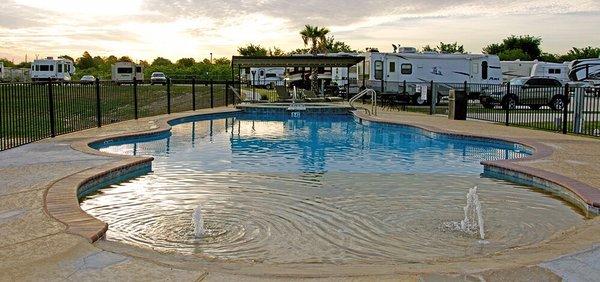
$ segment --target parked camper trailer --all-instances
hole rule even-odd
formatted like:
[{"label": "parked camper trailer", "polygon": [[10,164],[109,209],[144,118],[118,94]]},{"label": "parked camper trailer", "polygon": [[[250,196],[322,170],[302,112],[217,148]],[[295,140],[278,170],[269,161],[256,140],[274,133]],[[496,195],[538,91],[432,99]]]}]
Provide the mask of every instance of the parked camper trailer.
[{"label": "parked camper trailer", "polygon": [[248,83],[253,83],[257,87],[264,87],[268,89],[273,89],[277,85],[282,85],[284,78],[286,69],[283,67],[273,67],[269,68],[250,68],[249,72],[244,75]]},{"label": "parked camper trailer", "polygon": [[71,80],[71,75],[75,72],[75,68],[73,63],[71,60],[62,58],[56,59],[51,58],[53,57],[49,57],[45,59],[35,59],[31,65],[31,69],[30,74],[32,81],[56,80],[69,81]]},{"label": "parked camper trailer", "polygon": [[573,81],[587,81],[592,82],[595,86],[600,86],[600,58],[595,59],[588,59],[576,60],[570,63],[570,67],[569,78]]},{"label": "parked camper trailer", "polygon": [[557,79],[563,83],[566,83],[570,81],[568,74],[569,74],[569,63],[558,63],[542,62],[538,62],[532,66],[531,72],[529,76],[536,77],[548,77]]},{"label": "parked camper trailer", "polygon": [[[403,81],[407,82],[407,93],[414,103],[422,104],[426,102],[420,92],[431,80],[437,83],[436,93],[438,102],[448,94],[449,89],[465,82],[487,84],[501,84],[502,76],[499,59],[496,55],[478,54],[446,54],[433,52],[419,53],[413,48],[404,47],[397,53],[367,52],[363,54],[365,58],[364,71],[359,63],[358,68],[359,85],[364,78],[364,86],[379,91],[397,93],[403,92]],[[468,92],[474,96],[479,95],[474,91]]]},{"label": "parked camper trailer", "polygon": [[532,70],[534,66],[539,62],[538,60],[530,61],[526,61],[516,60],[514,61],[501,61],[500,64],[501,64],[502,78],[503,82],[507,82],[515,78],[523,77],[527,77],[531,76]]},{"label": "parked camper trailer", "polygon": [[119,83],[129,83],[133,82],[134,78],[140,81],[144,79],[143,72],[143,66],[130,62],[118,62],[112,65],[112,73],[111,75],[112,81]]}]

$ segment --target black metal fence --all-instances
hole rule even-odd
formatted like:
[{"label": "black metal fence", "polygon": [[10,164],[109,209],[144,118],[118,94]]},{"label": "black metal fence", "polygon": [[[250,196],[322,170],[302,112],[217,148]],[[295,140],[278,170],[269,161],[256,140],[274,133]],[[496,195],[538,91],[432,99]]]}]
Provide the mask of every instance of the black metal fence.
[{"label": "black metal fence", "polygon": [[239,83],[230,81],[209,81],[190,79],[169,80],[163,85],[154,85],[147,81],[135,81],[128,83],[116,83],[111,81],[79,82],[60,82],[54,81],[31,83],[8,83],[0,84],[0,150],[5,150],[46,138],[127,120],[212,107],[226,106],[239,102],[229,86],[239,87]]},{"label": "black metal fence", "polygon": [[600,89],[588,87],[573,87],[568,84],[562,85],[545,85],[531,86],[502,84],[442,83],[438,83],[433,82],[385,82],[382,86],[385,91],[379,94],[382,106],[393,109],[433,114],[448,114],[448,97],[451,90],[460,95],[467,95],[468,99],[467,108],[467,118],[481,120],[504,124],[508,126],[518,126],[544,130],[593,136],[600,136]]}]

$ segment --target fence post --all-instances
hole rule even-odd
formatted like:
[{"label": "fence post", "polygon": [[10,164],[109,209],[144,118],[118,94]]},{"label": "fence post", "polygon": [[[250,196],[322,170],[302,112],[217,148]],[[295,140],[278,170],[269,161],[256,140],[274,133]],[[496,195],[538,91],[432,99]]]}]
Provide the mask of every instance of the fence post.
[{"label": "fence post", "polygon": [[167,78],[167,114],[171,114],[171,79],[169,78]]},{"label": "fence post", "polygon": [[214,86],[212,78],[210,80],[210,102],[211,108],[214,108],[214,90],[213,86]]},{"label": "fence post", "polygon": [[54,107],[53,86],[52,79],[48,79],[48,89],[49,107],[50,121],[50,125],[51,137],[55,137],[56,135],[56,128],[55,111]]},{"label": "fence post", "polygon": [[99,78],[96,78],[95,83],[96,104],[96,113],[97,127],[101,127],[102,123],[101,109],[100,84]]},{"label": "fence post", "polygon": [[137,80],[135,76],[133,79],[133,87],[134,105],[134,117],[137,121],[138,117],[138,101],[137,84]]},{"label": "fence post", "polygon": [[192,107],[194,112],[196,109],[196,90],[195,88],[196,84],[195,77],[192,77]]},{"label": "fence post", "polygon": [[229,83],[226,79],[225,84],[225,89],[224,94],[225,92],[224,96],[225,94],[225,106],[228,107],[228,87]]},{"label": "fence post", "polygon": [[464,87],[463,89],[467,99],[469,99],[468,96],[469,96],[468,83],[467,81],[464,81]]},{"label": "fence post", "polygon": [[569,88],[569,84],[565,84],[564,90],[563,105],[563,113],[562,132],[563,134],[567,134],[568,130],[567,128],[568,124],[567,122],[568,114],[569,93],[570,92]]},{"label": "fence post", "polygon": [[432,94],[428,97],[429,103],[430,101],[429,115],[433,115],[434,113],[435,108],[434,93],[434,82],[435,81],[431,80],[430,84],[430,88],[429,92]]},{"label": "fence post", "polygon": [[[508,105],[506,105],[505,110],[505,125],[508,126],[509,126],[510,122],[509,124],[510,109]],[[510,82],[508,82],[506,87],[507,87],[505,96],[508,97],[510,94],[510,89],[511,87]],[[502,104],[502,101],[499,102]]]}]

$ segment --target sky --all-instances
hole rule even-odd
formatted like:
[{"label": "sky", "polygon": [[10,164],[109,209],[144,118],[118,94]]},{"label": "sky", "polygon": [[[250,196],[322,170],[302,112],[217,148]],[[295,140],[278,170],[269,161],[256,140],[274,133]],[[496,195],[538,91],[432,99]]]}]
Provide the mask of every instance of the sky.
[{"label": "sky", "polygon": [[600,46],[600,0],[546,1],[542,0],[496,1],[459,0],[453,1],[429,0],[413,1],[379,0],[360,1],[354,0],[254,0],[223,0],[217,1],[177,0],[0,0],[0,56],[18,62],[27,58],[67,55],[78,57],[86,50],[94,56],[127,55],[136,60],[151,60],[159,55],[173,60],[184,57],[190,57],[200,60],[213,53],[214,57],[230,57],[236,53],[237,47],[252,43],[269,47],[276,46],[289,51],[303,46],[299,32],[305,24],[327,26],[333,36],[359,50],[369,47],[376,47],[383,51],[392,50],[391,44],[415,47],[458,41],[469,52],[480,53],[483,47],[511,35],[531,35],[543,37],[542,50],[553,53],[564,53],[572,47]]}]

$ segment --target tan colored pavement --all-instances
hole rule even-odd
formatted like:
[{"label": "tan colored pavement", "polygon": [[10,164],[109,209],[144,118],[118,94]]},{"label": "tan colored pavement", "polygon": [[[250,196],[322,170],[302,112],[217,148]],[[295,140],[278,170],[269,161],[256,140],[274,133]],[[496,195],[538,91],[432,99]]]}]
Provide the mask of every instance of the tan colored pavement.
[{"label": "tan colored pavement", "polygon": [[[85,170],[129,158],[124,156],[111,156],[100,154],[88,154],[71,149],[71,144],[94,138],[159,129],[166,119],[195,114],[228,111],[232,109],[222,108],[148,118],[120,123],[48,139],[0,153],[0,281],[115,280],[150,281],[159,280],[192,281],[205,279],[209,281],[260,280],[303,280],[307,278],[320,278],[317,280],[421,280],[425,281],[444,280],[546,280],[550,281],[578,274],[577,270],[586,275],[600,273],[597,266],[580,262],[583,253],[588,258],[600,258],[599,244],[600,222],[596,217],[575,230],[567,230],[541,245],[505,253],[475,261],[441,262],[437,265],[358,266],[270,265],[202,261],[195,257],[172,254],[159,254],[152,251],[105,240],[92,244],[82,237],[66,233],[66,226],[48,215],[44,208],[44,196],[48,187],[58,180]],[[523,162],[527,166],[556,172],[599,188],[600,140],[508,127],[473,121],[450,121],[443,117],[382,111],[378,118],[470,134],[525,138],[540,142],[556,150],[546,158]]]}]

